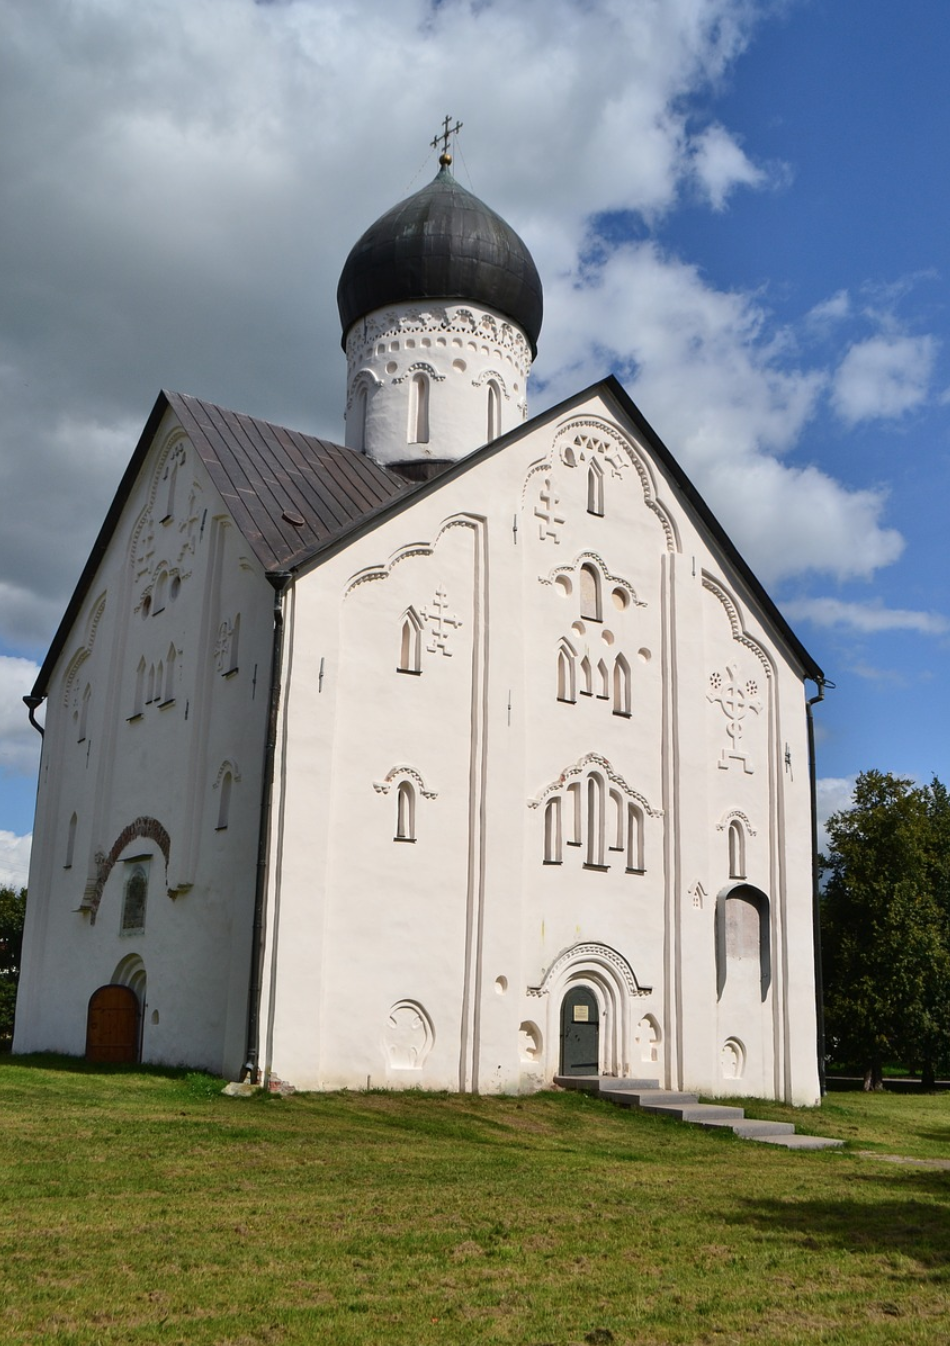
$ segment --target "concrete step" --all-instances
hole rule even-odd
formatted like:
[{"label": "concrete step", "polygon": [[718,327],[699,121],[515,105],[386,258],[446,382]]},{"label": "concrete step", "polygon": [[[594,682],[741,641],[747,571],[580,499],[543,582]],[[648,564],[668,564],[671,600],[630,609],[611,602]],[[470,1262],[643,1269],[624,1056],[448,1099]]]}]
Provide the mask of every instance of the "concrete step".
[{"label": "concrete step", "polygon": [[650,1113],[670,1116],[675,1120],[699,1124],[703,1123],[736,1124],[744,1121],[744,1110],[740,1108],[716,1104],[655,1102],[641,1096],[640,1110]]},{"label": "concrete step", "polygon": [[605,1094],[617,1089],[634,1090],[643,1090],[660,1089],[659,1079],[652,1078],[612,1077],[602,1076],[599,1081],[600,1094]]},{"label": "concrete step", "polygon": [[644,1109],[659,1105],[671,1107],[679,1106],[698,1105],[698,1094],[663,1090],[655,1088],[649,1089],[636,1088],[632,1089],[612,1089],[600,1095],[609,1100],[628,1107],[635,1106]]},{"label": "concrete step", "polygon": [[789,1135],[769,1135],[751,1136],[749,1139],[763,1143],[775,1145],[798,1150],[816,1150],[843,1147],[844,1140],[809,1135],[791,1134]]},{"label": "concrete step", "polygon": [[745,1118],[739,1121],[709,1119],[699,1120],[697,1124],[707,1129],[722,1128],[731,1130],[739,1137],[749,1139],[794,1135],[795,1131],[794,1124],[785,1122],[772,1122],[755,1119]]}]

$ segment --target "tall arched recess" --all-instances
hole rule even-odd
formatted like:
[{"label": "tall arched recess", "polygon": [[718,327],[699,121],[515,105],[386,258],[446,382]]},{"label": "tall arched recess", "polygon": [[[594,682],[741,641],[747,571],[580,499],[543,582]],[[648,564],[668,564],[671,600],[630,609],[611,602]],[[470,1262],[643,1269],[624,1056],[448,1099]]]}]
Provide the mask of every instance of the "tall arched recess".
[{"label": "tall arched recess", "polygon": [[749,884],[739,883],[720,892],[717,900],[716,929],[717,996],[721,1000],[728,984],[737,979],[750,986],[755,981],[761,1001],[765,1002],[771,983],[771,953],[770,902],[765,892]]}]

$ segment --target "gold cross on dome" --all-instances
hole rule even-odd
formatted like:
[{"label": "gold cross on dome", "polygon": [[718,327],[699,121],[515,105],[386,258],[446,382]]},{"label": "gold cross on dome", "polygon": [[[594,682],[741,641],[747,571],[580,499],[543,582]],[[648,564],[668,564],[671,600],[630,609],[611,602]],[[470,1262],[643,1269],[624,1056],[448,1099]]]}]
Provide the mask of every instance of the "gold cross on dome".
[{"label": "gold cross on dome", "polygon": [[442,154],[440,157],[440,163],[448,154],[448,147],[450,139],[453,135],[457,134],[462,127],[462,123],[457,121],[455,127],[450,127],[451,117],[446,113],[443,125],[443,130],[434,137],[430,144],[432,148],[438,148],[440,140],[442,143]]}]

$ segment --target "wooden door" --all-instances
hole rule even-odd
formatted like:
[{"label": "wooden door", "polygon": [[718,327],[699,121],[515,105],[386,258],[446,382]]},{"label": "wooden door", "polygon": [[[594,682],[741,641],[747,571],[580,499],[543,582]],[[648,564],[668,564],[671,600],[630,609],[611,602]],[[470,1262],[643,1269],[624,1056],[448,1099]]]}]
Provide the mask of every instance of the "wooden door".
[{"label": "wooden door", "polygon": [[578,986],[568,991],[561,1004],[561,1075],[597,1075],[599,1071],[599,1006],[593,991],[586,987]]},{"label": "wooden door", "polygon": [[95,1062],[137,1062],[139,1058],[139,1003],[134,991],[125,986],[113,984],[99,987],[90,998],[87,1019],[86,1059]]}]

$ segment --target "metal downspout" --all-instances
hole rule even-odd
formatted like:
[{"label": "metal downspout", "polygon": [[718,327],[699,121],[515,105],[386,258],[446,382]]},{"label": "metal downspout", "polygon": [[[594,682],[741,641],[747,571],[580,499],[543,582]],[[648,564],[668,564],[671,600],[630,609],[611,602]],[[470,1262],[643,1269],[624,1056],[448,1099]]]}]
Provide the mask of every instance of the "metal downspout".
[{"label": "metal downspout", "polygon": [[273,794],[273,784],[277,739],[278,714],[281,691],[281,675],[283,652],[284,624],[283,602],[286,591],[294,576],[288,572],[267,573],[266,579],[275,589],[273,616],[274,623],[267,736],[264,758],[252,938],[244,1078],[253,1083],[257,1082],[259,1050],[260,1008],[263,980],[264,950],[264,919],[266,899],[268,853]]},{"label": "metal downspout", "polygon": [[28,709],[30,723],[39,733],[41,737],[45,737],[45,730],[43,726],[39,724],[35,718],[35,712],[42,704],[46,697],[29,695],[22,698],[24,703]]},{"label": "metal downspout", "polygon": [[820,1095],[824,1097],[826,1090],[825,1063],[825,1040],[819,876],[818,859],[818,835],[816,761],[814,734],[813,705],[823,702],[825,687],[833,688],[834,684],[819,677],[814,680],[818,689],[817,695],[806,702],[811,806],[812,852],[813,943],[814,947],[816,1011],[816,1042]]}]

